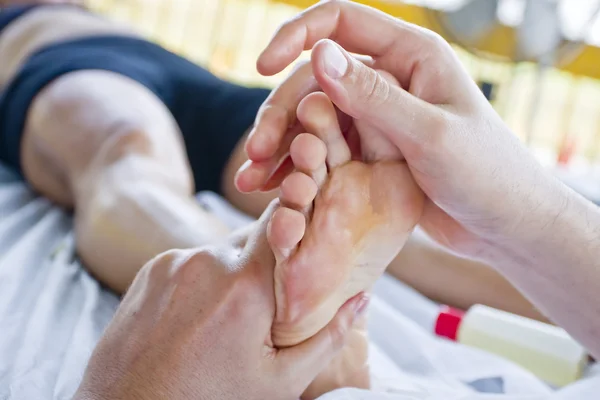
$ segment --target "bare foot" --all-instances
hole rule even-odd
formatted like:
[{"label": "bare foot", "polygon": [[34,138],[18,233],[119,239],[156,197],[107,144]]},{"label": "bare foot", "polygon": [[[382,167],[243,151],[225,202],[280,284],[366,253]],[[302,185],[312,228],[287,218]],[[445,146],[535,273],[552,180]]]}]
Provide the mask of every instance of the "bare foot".
[{"label": "bare foot", "polygon": [[[339,307],[356,294],[369,290],[400,250],[419,219],[423,208],[423,194],[414,181],[405,163],[400,161],[374,161],[368,164],[358,161],[351,161],[352,155],[339,126],[334,106],[323,93],[313,93],[303,100],[298,109],[298,119],[310,133],[299,135],[291,145],[290,154],[296,170],[283,181],[280,196],[281,206],[272,217],[268,237],[276,258],[275,287],[277,310],[272,332],[274,344],[278,346],[292,346],[314,335],[332,319]],[[367,343],[363,325],[355,331],[343,352],[315,382],[303,398],[313,398],[335,388],[346,386],[368,387]],[[370,160],[377,160],[377,148],[370,148]]]}]

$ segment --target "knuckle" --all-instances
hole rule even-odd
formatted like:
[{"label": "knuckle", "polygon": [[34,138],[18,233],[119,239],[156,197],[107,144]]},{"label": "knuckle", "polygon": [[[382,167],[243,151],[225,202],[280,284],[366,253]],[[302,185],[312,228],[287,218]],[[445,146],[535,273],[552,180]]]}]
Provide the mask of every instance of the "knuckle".
[{"label": "knuckle", "polygon": [[169,277],[171,272],[172,272],[173,266],[177,265],[178,261],[185,257],[183,250],[170,250],[156,256],[145,265],[143,269],[144,273],[147,274],[151,281],[163,281]]},{"label": "knuckle", "polygon": [[390,88],[388,82],[377,72],[369,68],[361,68],[361,72],[357,74],[356,78],[360,84],[361,89],[359,95],[360,104],[368,104],[369,106],[376,107],[382,104],[388,100],[390,95]]},{"label": "knuckle", "polygon": [[156,256],[151,262],[155,268],[166,268],[171,265],[175,264],[177,260],[180,260],[184,255],[184,251],[175,249],[169,250]]},{"label": "knuckle", "polygon": [[423,48],[426,51],[438,57],[440,56],[444,57],[444,55],[453,54],[453,51],[451,46],[446,39],[445,39],[439,34],[429,29],[414,25],[415,32],[419,41],[422,42]]},{"label": "knuckle", "polygon": [[276,91],[274,91],[260,108],[254,125],[264,127],[268,126],[280,130],[284,129],[288,126],[291,119],[291,112],[283,100],[277,95]]},{"label": "knuckle", "polygon": [[427,29],[423,29],[423,35],[424,37],[430,45],[433,50],[442,51],[446,51],[451,49],[449,43],[439,34],[431,30]]},{"label": "knuckle", "polygon": [[193,250],[190,256],[185,262],[185,264],[198,267],[199,266],[209,265],[213,264],[218,261],[218,250],[210,246],[202,246],[204,247]]},{"label": "knuckle", "polygon": [[218,258],[217,253],[217,249],[211,246],[204,246],[201,248],[195,249],[190,256],[188,262],[192,264],[201,264],[212,263]]},{"label": "knuckle", "polygon": [[286,108],[277,101],[277,99],[273,99],[261,109],[260,118],[262,121],[279,126],[285,126],[289,118],[289,113]]},{"label": "knuckle", "polygon": [[217,261],[217,256],[214,250],[207,247],[197,249],[190,251],[185,251],[181,250],[176,259],[172,260],[171,265],[171,280],[177,285],[187,286],[196,284],[199,279],[205,279],[207,278],[206,274]]},{"label": "knuckle", "polygon": [[184,255],[185,251],[177,249],[173,249],[165,252],[155,257],[155,261],[156,260],[161,263],[169,265],[175,262],[175,260],[181,259]]}]

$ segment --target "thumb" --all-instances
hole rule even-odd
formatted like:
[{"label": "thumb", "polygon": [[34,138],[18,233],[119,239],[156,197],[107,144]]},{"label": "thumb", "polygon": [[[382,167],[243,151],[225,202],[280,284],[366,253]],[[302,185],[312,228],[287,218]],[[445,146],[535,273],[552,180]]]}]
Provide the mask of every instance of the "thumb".
[{"label": "thumb", "polygon": [[346,338],[355,323],[366,311],[370,298],[364,293],[360,293],[346,302],[338,311],[333,320],[313,337],[296,346],[280,350],[278,354],[278,369],[284,373],[289,379],[289,384],[299,393],[303,392],[317,376],[330,362],[344,346]]},{"label": "thumb", "polygon": [[275,259],[267,238],[267,233],[269,228],[269,224],[275,211],[280,207],[279,201],[275,198],[267,207],[257,221],[253,223],[250,231],[245,231],[247,239],[241,255],[245,260],[263,265],[267,268],[273,269]]},{"label": "thumb", "polygon": [[336,43],[327,39],[318,42],[313,48],[311,59],[314,75],[322,89],[339,109],[357,120],[362,120],[381,130],[397,145],[408,135],[420,140],[427,139],[422,136],[430,131],[440,114],[434,106],[414,96],[392,81],[372,68],[358,61]]}]

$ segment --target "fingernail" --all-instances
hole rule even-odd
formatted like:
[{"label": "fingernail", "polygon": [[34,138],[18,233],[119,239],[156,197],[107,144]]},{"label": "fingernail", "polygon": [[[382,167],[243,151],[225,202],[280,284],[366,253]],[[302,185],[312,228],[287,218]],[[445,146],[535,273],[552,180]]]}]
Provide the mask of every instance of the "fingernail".
[{"label": "fingernail", "polygon": [[237,174],[241,173],[249,169],[252,164],[252,161],[250,160],[248,160],[242,164],[239,168]]},{"label": "fingernail", "polygon": [[363,294],[363,295],[357,303],[356,302],[355,309],[355,319],[363,314],[364,314],[368,307],[370,300],[369,296],[365,294]]},{"label": "fingernail", "polygon": [[247,136],[246,141],[244,148],[246,152],[247,155],[252,155],[256,152],[256,148],[259,147],[261,143],[255,139],[256,133],[256,128],[254,127]]},{"label": "fingernail", "polygon": [[328,41],[324,45],[323,63],[324,71],[327,75],[333,79],[337,79],[345,75],[348,67],[348,61],[345,56],[341,51],[339,47],[333,43]]}]

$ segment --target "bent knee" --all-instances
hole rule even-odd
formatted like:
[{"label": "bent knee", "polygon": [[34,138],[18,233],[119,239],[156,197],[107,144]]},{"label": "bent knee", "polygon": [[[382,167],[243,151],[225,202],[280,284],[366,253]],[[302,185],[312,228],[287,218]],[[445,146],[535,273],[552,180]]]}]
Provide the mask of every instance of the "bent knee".
[{"label": "bent knee", "polygon": [[149,150],[150,141],[147,130],[148,120],[144,116],[144,107],[153,102],[147,99],[143,105],[144,90],[137,87],[141,85],[113,73],[101,71],[79,71],[58,78],[39,93],[31,104],[24,133],[24,152],[30,144],[33,151],[44,151],[54,158],[62,167],[80,170],[104,152],[106,156],[111,157],[114,151],[117,156],[128,150],[145,152]]},{"label": "bent knee", "polygon": [[146,161],[145,165],[161,164],[170,171],[174,167],[187,176],[185,154],[177,126],[166,106],[148,89],[137,82],[112,72],[102,71],[79,71],[62,76],[50,84],[37,95],[30,107],[24,134],[22,150],[23,167],[26,175],[35,186],[36,176],[44,173],[46,169],[55,170],[67,180],[69,184],[94,170],[102,169],[133,155]]}]

